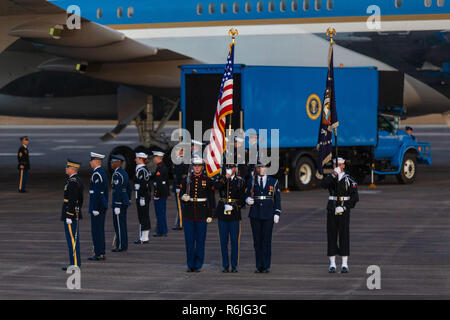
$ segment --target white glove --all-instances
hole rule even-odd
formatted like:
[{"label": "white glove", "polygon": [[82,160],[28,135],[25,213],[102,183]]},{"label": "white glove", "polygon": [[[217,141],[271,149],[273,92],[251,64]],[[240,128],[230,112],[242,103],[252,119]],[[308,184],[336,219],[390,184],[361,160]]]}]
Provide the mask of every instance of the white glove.
[{"label": "white glove", "polygon": [[92,212],[94,216],[98,216],[100,214],[99,211],[94,211]]},{"label": "white glove", "polygon": [[71,223],[72,225],[72,220],[68,218],[66,218],[66,223],[70,225]]},{"label": "white glove", "polygon": [[117,208],[114,208],[114,213],[117,215],[119,215],[121,211],[119,207],[115,207]]},{"label": "white glove", "polygon": [[274,223],[277,224],[279,222],[280,216],[275,214],[274,217]]},{"label": "white glove", "polygon": [[177,194],[180,193],[181,190],[180,189],[176,189],[176,192]]},{"label": "white glove", "polygon": [[247,197],[246,202],[248,205],[253,205],[254,203],[254,199],[250,197]]},{"label": "white glove", "polygon": [[344,208],[340,206],[338,206],[337,208],[336,206],[335,213],[335,214],[339,214],[344,212]]},{"label": "white glove", "polygon": [[233,209],[234,208],[230,205],[226,204],[224,206],[224,214],[227,215],[228,215],[228,211],[232,211]]},{"label": "white glove", "polygon": [[188,194],[184,194],[182,197],[182,200],[186,202],[190,200],[190,196]]},{"label": "white glove", "polygon": [[140,184],[135,184],[134,186],[136,191],[140,189]]},{"label": "white glove", "polygon": [[212,218],[210,217],[209,216],[206,220],[207,223],[211,223],[212,222]]},{"label": "white glove", "polygon": [[143,198],[141,196],[139,203],[141,204],[139,205],[143,207],[144,205],[145,207],[145,198]]},{"label": "white glove", "polygon": [[340,175],[338,174],[342,172],[341,171],[340,167],[336,167],[335,169],[334,167],[334,173],[335,171],[336,175]]}]

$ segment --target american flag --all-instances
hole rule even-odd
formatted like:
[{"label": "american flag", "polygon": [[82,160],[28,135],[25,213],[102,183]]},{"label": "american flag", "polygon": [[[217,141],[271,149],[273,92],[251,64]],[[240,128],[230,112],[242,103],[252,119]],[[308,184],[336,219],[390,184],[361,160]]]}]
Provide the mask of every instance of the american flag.
[{"label": "american flag", "polygon": [[217,109],[214,117],[212,130],[210,136],[210,142],[206,149],[206,170],[209,177],[214,176],[220,172],[222,161],[222,156],[226,149],[225,132],[226,119],[225,117],[233,112],[233,78],[234,56],[234,43],[231,43],[229,52],[221,84],[217,105]]},{"label": "american flag", "polygon": [[[326,89],[324,98],[324,102],[319,129],[318,146],[317,144],[318,154],[318,172],[317,174],[318,178],[322,178],[323,174],[323,168],[332,158],[332,136],[333,131],[339,124],[336,109],[334,75],[333,50],[333,46],[330,44],[330,48],[328,60],[329,65],[326,84]],[[337,146],[337,141],[335,141],[335,145]]]}]

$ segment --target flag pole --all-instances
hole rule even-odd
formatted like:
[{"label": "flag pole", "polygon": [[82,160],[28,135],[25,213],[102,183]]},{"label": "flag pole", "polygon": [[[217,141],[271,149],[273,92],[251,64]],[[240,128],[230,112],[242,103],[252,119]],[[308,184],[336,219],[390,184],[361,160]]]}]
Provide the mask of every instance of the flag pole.
[{"label": "flag pole", "polygon": [[[326,32],[326,34],[330,39],[330,52],[332,55],[334,42],[333,38],[336,34],[336,30],[334,28],[330,27],[329,27]],[[335,148],[335,158],[336,164],[337,166],[338,155],[338,151],[337,132],[337,127],[334,127]],[[331,68],[334,68],[334,65],[331,65]],[[334,92],[329,93],[333,95],[334,95]],[[331,54],[329,58],[330,60],[331,58]],[[334,91],[334,85],[332,90]],[[334,76],[334,71],[333,73],[333,78]]]}]

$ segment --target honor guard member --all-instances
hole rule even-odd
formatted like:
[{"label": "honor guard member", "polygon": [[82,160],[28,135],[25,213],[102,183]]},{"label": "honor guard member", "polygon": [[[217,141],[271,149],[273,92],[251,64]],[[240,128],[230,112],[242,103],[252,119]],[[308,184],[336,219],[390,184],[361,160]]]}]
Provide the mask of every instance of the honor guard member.
[{"label": "honor guard member", "polygon": [[256,173],[247,183],[247,197],[246,202],[250,207],[249,215],[253,236],[256,261],[256,268],[255,273],[267,273],[270,271],[271,259],[271,250],[272,234],[274,223],[278,223],[281,212],[281,206],[280,189],[278,180],[270,176],[266,176],[266,170],[265,166],[261,164],[256,164]]},{"label": "honor guard member", "polygon": [[207,226],[212,220],[214,209],[214,193],[213,182],[204,172],[203,160],[198,157],[192,158],[193,170],[188,175],[183,184],[181,192],[183,194],[182,199],[185,203],[184,207],[183,226],[185,238],[187,261],[187,272],[199,272],[203,265],[204,261]]},{"label": "honor guard member", "polygon": [[151,189],[150,180],[151,174],[147,168],[146,164],[148,163],[148,154],[141,152],[136,154],[136,173],[134,182],[134,186],[137,210],[138,214],[139,226],[139,239],[134,242],[136,244],[149,244],[149,233],[151,229],[151,224],[149,212],[151,196]]},{"label": "honor guard member", "polygon": [[105,233],[104,229],[106,212],[108,207],[108,181],[107,176],[101,165],[105,155],[92,152],[90,153],[91,158],[90,165],[93,170],[90,182],[89,189],[90,197],[89,212],[91,215],[91,230],[94,247],[94,255],[87,259],[93,261],[105,260]]},{"label": "honor guard member", "polygon": [[[78,162],[67,160],[66,169],[66,174],[68,177],[64,189],[64,201],[62,207],[61,219],[64,223],[65,232],[69,253],[69,259],[70,263],[69,266],[73,265],[81,268],[79,232],[79,222],[82,218],[81,210],[83,203],[83,184],[77,173],[81,164]],[[66,271],[68,266],[64,266],[62,269]]]},{"label": "honor guard member", "polygon": [[164,153],[160,151],[153,151],[153,161],[156,166],[156,170],[154,176],[153,175],[154,195],[153,193],[154,201],[155,213],[157,221],[157,228],[156,233],[152,236],[157,237],[163,237],[167,236],[168,230],[167,225],[166,210],[166,206],[167,198],[169,195],[169,174],[167,166],[163,162]]},{"label": "honor guard member", "polygon": [[[179,193],[181,192],[182,181],[186,179],[188,172],[190,168],[189,164],[181,163],[174,165],[174,174],[173,191],[175,195],[175,200],[176,204],[177,212],[175,220],[175,224],[172,230],[182,230],[182,220],[184,204],[180,197],[183,196]],[[178,161],[182,161],[184,149],[180,149],[178,155]]]},{"label": "honor guard member", "polygon": [[114,171],[112,178],[112,202],[111,206],[113,210],[113,223],[115,231],[115,240],[113,246],[112,252],[118,252],[127,251],[128,247],[127,220],[127,209],[130,204],[131,191],[128,174],[126,172],[122,167],[122,163],[126,160],[120,155],[111,155],[111,167]]},{"label": "honor guard member", "polygon": [[327,207],[327,228],[328,250],[327,254],[330,262],[329,273],[336,273],[336,263],[335,259],[336,255],[340,255],[342,259],[341,273],[346,273],[349,271],[348,264],[348,258],[350,251],[349,229],[350,219],[350,209],[354,207],[359,200],[357,188],[357,184],[352,177],[345,173],[345,160],[342,158],[338,158],[338,165],[335,159],[333,161],[335,169],[332,174],[325,176],[322,180],[321,184],[323,188],[328,189],[329,193],[329,199]]},{"label": "honor guard member", "polygon": [[202,155],[203,149],[202,151],[203,145],[204,144],[200,141],[193,139],[191,141],[191,158],[193,159],[194,157],[203,158],[203,153]]},{"label": "honor guard member", "polygon": [[21,143],[21,145],[18,151],[18,159],[19,181],[19,186],[18,191],[21,193],[25,193],[26,191],[27,176],[28,172],[30,169],[29,150],[28,148],[29,140],[27,136],[22,136],[24,137],[20,137]]},{"label": "honor guard member", "polygon": [[[248,150],[245,149],[245,139],[241,137],[235,137],[234,151],[236,155],[237,165],[237,175],[243,178],[244,180],[245,181],[250,178],[249,173],[249,169],[247,165],[246,164],[246,160],[248,157]],[[244,151],[242,155],[241,149]]]},{"label": "honor guard member", "polygon": [[215,187],[219,192],[220,198],[216,211],[216,215],[218,222],[222,259],[223,272],[229,272],[230,262],[228,251],[228,245],[231,241],[231,272],[236,273],[239,260],[239,244],[241,232],[241,208],[245,205],[246,189],[246,183],[244,179],[237,175],[237,164],[227,164],[226,173],[217,180]]}]

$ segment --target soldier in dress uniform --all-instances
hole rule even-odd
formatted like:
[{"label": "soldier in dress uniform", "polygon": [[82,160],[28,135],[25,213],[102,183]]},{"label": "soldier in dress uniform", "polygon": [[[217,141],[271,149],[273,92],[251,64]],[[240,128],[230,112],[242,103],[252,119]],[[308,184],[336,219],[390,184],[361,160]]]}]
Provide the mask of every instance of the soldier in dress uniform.
[{"label": "soldier in dress uniform", "polygon": [[[236,155],[237,169],[237,175],[241,177],[246,181],[250,178],[249,173],[249,167],[246,163],[246,159],[248,159],[248,150],[245,149],[245,139],[242,137],[235,137],[234,151]],[[241,149],[245,151],[243,153],[242,155],[240,151]]]},{"label": "soldier in dress uniform", "polygon": [[[181,197],[180,190],[181,192],[182,181],[186,179],[188,172],[190,169],[190,165],[184,163],[174,164],[174,174],[173,191],[175,195],[175,199],[177,211],[174,227],[173,226],[172,230],[182,230],[182,220],[184,205],[183,200],[182,202]],[[178,155],[180,162],[183,155],[184,149],[180,149]]]},{"label": "soldier in dress uniform", "polygon": [[169,195],[169,172],[167,167],[163,161],[164,153],[160,151],[153,151],[153,161],[156,166],[156,170],[154,176],[152,177],[153,181],[154,189],[154,201],[155,213],[157,221],[157,228],[156,233],[153,234],[154,237],[166,237],[168,233],[166,213],[166,206],[167,198]]},{"label": "soldier in dress uniform", "polygon": [[134,242],[136,244],[149,244],[149,233],[151,229],[151,224],[149,212],[151,196],[151,189],[150,180],[151,174],[146,165],[148,162],[148,156],[145,152],[136,153],[136,173],[134,182],[134,186],[137,210],[138,214],[139,226],[139,239]]},{"label": "soldier in dress uniform", "polygon": [[88,260],[95,261],[105,260],[105,233],[104,229],[106,212],[108,207],[108,179],[106,173],[101,166],[105,155],[92,152],[90,153],[91,158],[90,165],[93,170],[90,182],[89,189],[90,196],[89,211],[91,215],[91,230],[94,248],[94,255],[88,258]]},{"label": "soldier in dress uniform", "polygon": [[203,145],[204,144],[200,141],[193,139],[191,141],[191,158],[197,157],[199,158],[203,158],[203,153],[202,155],[203,149],[202,151]]},{"label": "soldier in dress uniform", "polygon": [[321,183],[322,187],[329,190],[329,199],[327,207],[327,228],[328,248],[327,253],[330,262],[329,273],[336,273],[336,255],[340,255],[342,259],[341,273],[346,273],[349,271],[348,264],[348,258],[350,251],[349,226],[350,224],[350,209],[354,207],[359,200],[356,181],[349,175],[345,173],[345,160],[339,157],[337,166],[335,158],[333,161],[335,169],[332,174],[328,175],[323,178]]},{"label": "soldier in dress uniform", "polygon": [[[64,224],[66,238],[69,251],[69,259],[70,263],[69,266],[73,265],[81,268],[79,233],[79,222],[82,218],[81,210],[83,203],[83,184],[77,173],[81,164],[75,161],[67,160],[66,169],[66,174],[68,177],[64,189],[64,201],[62,206],[61,219]],[[68,266],[65,266],[61,268],[66,271]]]},{"label": "soldier in dress uniform", "polygon": [[127,172],[122,168],[122,164],[125,160],[121,155],[111,155],[111,167],[114,171],[112,178],[112,202],[111,206],[113,210],[113,223],[115,231],[115,240],[113,246],[112,252],[118,252],[127,251],[128,247],[127,220],[127,209],[130,204],[131,189]]},{"label": "soldier in dress uniform", "polygon": [[18,151],[18,159],[19,181],[19,187],[18,189],[20,193],[25,193],[26,191],[26,187],[28,171],[30,170],[29,150],[28,148],[29,140],[27,136],[22,136],[24,137],[20,137],[21,143],[21,145]]},{"label": "soldier in dress uniform", "polygon": [[261,164],[256,164],[256,175],[247,181],[247,195],[246,202],[250,207],[249,215],[253,236],[256,261],[256,268],[255,273],[267,273],[270,271],[271,259],[271,250],[272,234],[274,223],[278,223],[281,212],[281,207],[280,188],[278,180],[270,176],[266,176],[266,170],[265,166]]},{"label": "soldier in dress uniform", "polygon": [[[237,175],[237,164],[227,164],[225,175],[220,176],[215,184],[215,189],[219,190],[220,199],[216,211],[216,215],[218,222],[220,241],[222,256],[222,272],[229,272],[230,262],[231,261],[231,272],[238,272],[237,270],[239,259],[239,244],[241,232],[241,208],[245,205],[246,193],[246,183],[244,179]],[[231,259],[228,254],[228,243],[231,242]]]},{"label": "soldier in dress uniform", "polygon": [[204,172],[203,158],[196,157],[192,159],[193,169],[188,175],[182,186],[181,193],[183,194],[182,199],[185,203],[184,207],[183,226],[185,237],[188,272],[200,272],[204,262],[206,233],[207,231],[207,224],[212,221],[214,210],[214,190],[212,181]]}]

